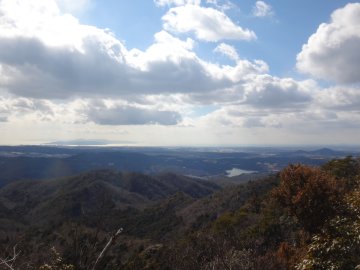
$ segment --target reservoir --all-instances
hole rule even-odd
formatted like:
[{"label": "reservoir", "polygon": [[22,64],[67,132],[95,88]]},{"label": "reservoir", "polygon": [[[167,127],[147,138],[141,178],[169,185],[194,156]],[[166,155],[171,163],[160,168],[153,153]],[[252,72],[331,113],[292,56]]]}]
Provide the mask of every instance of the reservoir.
[{"label": "reservoir", "polygon": [[244,174],[246,174],[255,173],[256,171],[245,170],[237,168],[233,168],[230,170],[226,170],[227,177],[233,177],[238,176]]}]

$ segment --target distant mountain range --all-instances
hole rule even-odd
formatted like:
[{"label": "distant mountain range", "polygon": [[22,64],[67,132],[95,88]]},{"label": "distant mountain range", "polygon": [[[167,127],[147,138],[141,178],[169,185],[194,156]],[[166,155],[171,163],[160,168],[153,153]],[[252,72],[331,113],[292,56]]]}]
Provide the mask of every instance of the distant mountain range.
[{"label": "distant mountain range", "polygon": [[272,148],[258,149],[251,148],[251,151],[218,151],[214,148],[209,149],[169,148],[156,148],[80,147],[18,146],[14,147],[8,146],[0,146],[0,187],[17,180],[28,180],[45,179],[69,176],[92,170],[107,169],[129,172],[139,172],[149,174],[157,174],[161,172],[171,172],[184,175],[191,175],[196,177],[211,178],[221,176],[226,176],[226,171],[236,168],[240,171],[254,171],[260,173],[271,173],[279,171],[290,163],[301,163],[311,165],[319,165],[331,159],[343,157],[349,155],[358,155],[357,152],[336,151],[328,148],[307,151],[301,150],[288,150]]},{"label": "distant mountain range", "polygon": [[101,146],[112,145],[127,144],[131,144],[134,142],[126,141],[120,141],[100,140],[95,140],[79,139],[75,139],[77,140],[58,141],[50,142],[45,144],[45,145],[60,146]]}]

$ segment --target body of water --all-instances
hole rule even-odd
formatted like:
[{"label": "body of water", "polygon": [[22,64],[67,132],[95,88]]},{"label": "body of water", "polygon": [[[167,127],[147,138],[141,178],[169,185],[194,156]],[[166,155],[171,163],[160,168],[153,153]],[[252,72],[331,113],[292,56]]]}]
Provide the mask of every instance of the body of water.
[{"label": "body of water", "polygon": [[231,177],[238,176],[244,174],[246,174],[255,173],[256,171],[245,170],[237,168],[233,168],[230,170],[226,170],[227,177]]}]

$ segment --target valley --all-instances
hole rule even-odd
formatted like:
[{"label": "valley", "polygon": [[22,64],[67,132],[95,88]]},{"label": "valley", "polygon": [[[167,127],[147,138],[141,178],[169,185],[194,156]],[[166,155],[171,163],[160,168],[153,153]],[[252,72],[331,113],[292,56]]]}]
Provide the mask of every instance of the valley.
[{"label": "valley", "polygon": [[[254,149],[243,151],[231,149],[205,149],[127,148],[27,147],[1,147],[0,168],[0,269],[9,269],[2,263],[6,258],[11,261],[13,269],[70,269],[85,270],[96,266],[96,269],[164,269],[236,269],[261,270],[265,262],[268,269],[290,269],[303,263],[309,263],[314,238],[322,230],[328,234],[327,239],[332,239],[332,225],[337,216],[342,216],[346,222],[346,234],[341,239],[348,241],[348,237],[356,233],[358,219],[354,212],[360,209],[358,202],[358,179],[360,175],[360,160],[349,156],[358,153],[327,149],[314,150]],[[334,257],[337,263],[355,265],[360,260],[355,254],[360,248],[356,242],[345,242],[354,247],[346,252],[348,256]],[[110,239],[111,244],[99,260],[99,255]],[[349,197],[356,210],[347,209]],[[15,249],[19,251],[19,256],[11,257]],[[120,230],[121,234],[115,236],[115,232]]]}]

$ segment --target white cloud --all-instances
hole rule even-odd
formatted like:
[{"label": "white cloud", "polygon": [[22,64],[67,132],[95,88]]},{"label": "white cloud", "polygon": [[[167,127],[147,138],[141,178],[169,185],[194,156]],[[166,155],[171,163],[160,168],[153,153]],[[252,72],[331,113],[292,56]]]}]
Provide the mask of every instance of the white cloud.
[{"label": "white cloud", "polygon": [[69,49],[82,51],[82,49],[84,39],[93,36],[98,36],[104,38],[107,42],[111,42],[110,36],[106,34],[103,30],[93,27],[85,25],[81,25],[76,18],[68,14],[61,13],[55,1],[40,0],[28,1],[15,0],[11,1],[7,0],[0,1],[0,10],[2,15],[0,23],[0,37],[5,38],[36,38],[48,46],[57,47],[67,46]]},{"label": "white cloud", "polygon": [[353,87],[345,87],[335,86],[337,87],[332,87],[318,92],[315,98],[316,102],[319,107],[333,110],[338,111],[351,111],[355,113],[360,113],[360,88]]},{"label": "white cloud", "polygon": [[110,56],[108,52],[101,51],[102,44],[90,40],[84,47],[84,53],[63,47],[59,48],[54,48],[46,45],[37,39],[23,38],[0,38],[0,61],[3,65],[3,72],[5,79],[0,81],[0,85],[8,89],[8,91],[17,95],[22,96],[42,98],[66,98],[71,96],[80,94],[87,95],[93,95],[100,94],[99,89],[104,88],[104,93],[110,94],[115,92],[119,83],[126,84],[124,66],[115,59]]},{"label": "white cloud", "polygon": [[225,11],[238,8],[234,3],[229,0],[207,0],[206,2],[207,4],[215,6],[218,9],[224,12]]},{"label": "white cloud", "polygon": [[332,13],[330,22],[321,24],[313,35],[309,39],[307,44],[303,45],[302,50],[297,56],[297,68],[302,72],[307,73],[315,77],[331,81],[334,80],[340,83],[356,83],[360,82],[360,56],[359,52],[360,44],[360,3],[351,3],[337,10]]},{"label": "white cloud", "polygon": [[179,112],[172,110],[168,110],[160,109],[155,106],[148,105],[146,106],[138,104],[130,104],[124,100],[78,99],[66,102],[58,102],[27,98],[8,98],[0,97],[0,116],[4,121],[8,119],[15,121],[20,121],[25,120],[38,123],[44,122],[48,122],[68,124],[83,124],[91,122],[101,125],[149,125],[153,124],[166,125],[174,125],[180,122],[182,117]]},{"label": "white cloud", "polygon": [[71,0],[56,0],[57,3],[59,7],[62,11],[73,13],[80,13],[87,9],[90,5],[91,4],[91,0],[75,0],[77,1]]},{"label": "white cloud", "polygon": [[235,61],[239,60],[239,56],[236,50],[233,46],[230,45],[225,43],[220,43],[214,50],[214,52],[218,52],[223,54],[227,56],[231,59]]},{"label": "white cloud", "polygon": [[130,106],[114,106],[110,107],[106,106],[91,106],[86,113],[89,121],[92,121],[97,124],[104,125],[148,125],[152,124],[169,125],[175,125],[179,123],[181,119],[180,113],[173,111],[164,111],[153,109],[146,109],[138,107]]},{"label": "white cloud", "polygon": [[315,82],[310,80],[308,81],[297,81],[291,78],[279,78],[268,75],[260,75],[254,77],[243,85],[244,93],[244,98],[242,103],[250,105],[254,107],[267,108],[272,108],[280,111],[289,109],[294,110],[298,107],[302,108],[310,103],[312,99],[312,93],[314,93],[317,87]]},{"label": "white cloud", "polygon": [[[214,92],[212,96],[200,97],[199,101],[204,101],[208,99],[222,107],[200,118],[195,125],[213,125],[221,127],[262,128],[285,128],[291,127],[292,122],[300,123],[310,121],[311,118],[305,118],[304,113],[313,113],[315,108],[322,108],[314,99],[320,90],[316,83],[312,80],[298,81],[291,78],[279,78],[266,75],[256,75],[243,81],[226,91],[222,91],[218,93]],[[330,117],[330,113],[326,113],[326,117]],[[318,120],[325,122],[324,118]],[[191,97],[196,100],[196,96]],[[304,119],[299,122],[299,118]]]},{"label": "white cloud", "polygon": [[154,0],[155,4],[158,6],[169,6],[173,5],[176,6],[180,6],[189,4],[194,5],[199,5],[201,4],[201,0]]},{"label": "white cloud", "polygon": [[[248,115],[249,110],[256,110],[256,114],[281,114],[285,112],[297,112],[307,110],[314,104],[320,90],[319,86],[312,80],[297,81],[291,78],[280,78],[265,74],[260,74],[256,75],[251,75],[247,76],[231,87],[217,90],[206,93],[194,93],[186,95],[182,98],[184,102],[198,105],[215,104],[222,107],[233,106],[239,106],[248,113],[241,115],[245,117]],[[320,106],[317,102],[315,106]]]},{"label": "white cloud", "polygon": [[[224,136],[232,142],[238,143],[239,134],[247,136],[251,143],[253,130],[296,130],[296,140],[307,132],[311,137],[313,132],[326,135],[330,129],[342,127],[353,130],[360,122],[360,92],[357,86],[336,86],[323,90],[312,80],[298,81],[291,78],[280,78],[269,75],[269,66],[262,60],[242,60],[233,46],[221,42],[214,51],[221,53],[234,60],[234,64],[220,64],[202,59],[195,53],[201,44],[190,38],[179,38],[164,30],[155,34],[153,44],[143,50],[128,48],[110,31],[82,24],[73,16],[65,13],[51,0],[24,1],[20,0],[0,0],[0,116],[2,140],[12,141],[15,133],[17,138],[28,134],[20,134],[25,126],[32,130],[32,138],[42,140],[51,133],[52,139],[62,132],[66,138],[75,130],[78,138],[87,138],[88,132],[93,131],[100,137],[114,139],[114,125],[129,125],[128,140],[163,143],[162,136],[173,142],[178,139],[170,138],[169,133],[185,135],[181,139],[184,144],[194,143],[194,137],[205,138],[207,143],[224,142]],[[332,23],[322,25],[314,36],[319,40],[325,37],[335,41],[318,43],[310,41],[297,60],[310,59],[325,71],[332,68],[327,66],[332,64],[347,75],[353,69],[354,74],[340,81],[358,82],[358,58],[351,46],[358,47],[357,38],[358,21],[356,3],[334,13]],[[207,40],[254,38],[255,34],[249,30],[244,30],[235,24],[223,13],[217,10],[198,6],[201,1],[164,1],[171,6],[177,6],[164,15],[174,20],[171,24],[175,33],[193,32],[198,39]],[[217,8],[223,2],[217,1],[206,2]],[[342,54],[351,59],[342,67]],[[322,53],[335,56],[323,62]],[[218,137],[219,126],[224,127],[222,137]],[[290,132],[285,132],[279,140],[283,140]],[[318,52],[312,46],[319,45]],[[147,125],[146,130],[140,125]],[[36,132],[34,126],[40,128]],[[257,138],[264,138],[263,134]]]},{"label": "white cloud", "polygon": [[225,39],[242,40],[252,40],[257,38],[254,32],[248,29],[244,29],[233,22],[227,15],[220,11],[212,8],[207,8],[194,5],[187,5],[172,8],[162,17],[164,29],[171,32],[178,33],[187,33],[189,32],[194,33],[197,39],[207,41],[214,42]]},{"label": "white cloud", "polygon": [[253,8],[253,15],[257,17],[266,17],[273,16],[273,10],[271,6],[263,1],[256,1],[255,5]]},{"label": "white cloud", "polygon": [[129,50],[111,32],[91,26],[81,24],[76,18],[68,14],[63,14],[57,7],[55,2],[48,0],[44,1],[38,0],[30,2],[25,2],[17,0],[3,0],[0,4],[0,11],[3,15],[0,24],[0,87],[5,88],[10,93],[20,96],[36,98],[64,99],[82,96],[87,97],[121,96],[125,97],[148,94],[193,93],[208,92],[229,87],[251,73],[262,73],[268,70],[267,64],[259,60],[254,61],[240,60],[233,66],[223,66],[200,59],[193,50],[195,42],[191,39],[181,40],[164,31],[155,34],[155,42],[144,51],[136,49]]},{"label": "white cloud", "polygon": [[[357,138],[350,135],[358,132],[358,127],[360,123],[360,113],[349,112],[345,111],[335,111],[320,107],[315,104],[308,104],[311,105],[304,108],[293,110],[281,110],[277,111],[269,108],[255,108],[244,105],[236,105],[224,106],[220,109],[210,113],[192,122],[193,126],[211,126],[216,129],[235,128],[242,128],[249,129],[253,134],[258,136],[262,140],[266,139],[263,135],[263,131],[270,135],[272,129],[280,129],[284,131],[283,138],[285,142],[290,143],[289,137],[293,134],[297,134],[297,139],[303,138],[312,143],[318,142],[318,135],[323,139],[322,143],[329,139],[329,143],[335,139],[346,143],[346,138]],[[297,140],[297,144],[301,141]]]},{"label": "white cloud", "polygon": [[264,110],[252,109],[245,106],[233,105],[225,106],[198,119],[195,125],[208,126],[212,126],[216,128],[233,128],[233,127],[250,129],[257,128],[275,128],[277,129],[282,127],[282,121],[281,117],[285,114],[275,114],[270,111]]},{"label": "white cloud", "polygon": [[40,122],[65,123],[70,124],[86,122],[86,115],[83,113],[86,107],[88,102],[81,100],[75,100],[63,103],[59,103],[43,99],[22,98],[10,97],[0,97],[0,109],[7,118],[13,122],[20,122],[42,123]]},{"label": "white cloud", "polygon": [[189,38],[184,41],[174,37],[166,31],[162,31],[154,34],[155,41],[145,52],[135,49],[131,50],[127,55],[127,62],[135,68],[139,69],[143,71],[148,71],[151,69],[150,65],[154,62],[173,62],[179,64],[185,59],[191,59],[197,62],[195,53],[191,52],[194,46],[194,41]]}]

